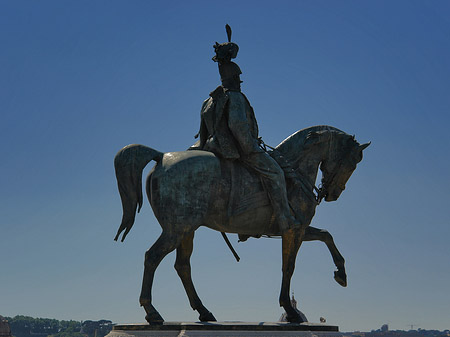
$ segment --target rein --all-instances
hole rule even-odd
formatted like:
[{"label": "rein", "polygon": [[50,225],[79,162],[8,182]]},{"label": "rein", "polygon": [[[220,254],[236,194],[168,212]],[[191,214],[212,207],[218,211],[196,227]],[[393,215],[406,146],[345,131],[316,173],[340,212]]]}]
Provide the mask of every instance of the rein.
[{"label": "rein", "polygon": [[[328,176],[327,180],[323,179],[320,187],[321,194],[322,192],[321,198],[325,197],[326,191],[328,186],[330,186],[338,172],[340,171],[341,167],[343,164],[344,159],[342,157],[340,158],[339,158],[335,167],[332,173],[328,175]],[[330,157],[332,153],[334,161],[336,158],[337,160],[337,156],[335,154],[336,144],[332,150],[332,146],[333,140],[334,135],[332,131],[328,129],[330,133],[330,138],[328,141],[328,156]]]},{"label": "rein", "polygon": [[[259,137],[258,142],[261,149],[270,155],[281,167],[288,178],[292,179],[295,185],[299,184],[301,189],[303,190],[310,200],[318,206],[321,202],[326,194],[326,187],[329,181],[333,181],[336,172],[326,181],[322,181],[321,185],[318,187],[314,184],[307,182],[303,175],[300,174],[297,169],[294,169],[290,164],[280,153],[277,149],[265,143],[261,137]],[[240,258],[234,249],[225,232],[221,232],[222,236],[235,258],[238,263]],[[263,235],[263,237],[270,238],[282,238],[275,236],[269,236]],[[331,138],[329,141],[329,154],[331,151]],[[340,167],[341,163],[337,166]]]},{"label": "rein", "polygon": [[[295,183],[299,183],[301,188],[310,199],[312,201],[318,205],[320,204],[325,194],[325,190],[323,186],[318,187],[314,184],[310,184],[297,170],[293,168],[287,160],[281,155],[277,149],[265,143],[260,136],[258,140],[261,148],[277,161],[285,173],[287,177],[292,179]],[[266,149],[269,148],[272,152]],[[312,192],[315,191],[316,193]]]}]

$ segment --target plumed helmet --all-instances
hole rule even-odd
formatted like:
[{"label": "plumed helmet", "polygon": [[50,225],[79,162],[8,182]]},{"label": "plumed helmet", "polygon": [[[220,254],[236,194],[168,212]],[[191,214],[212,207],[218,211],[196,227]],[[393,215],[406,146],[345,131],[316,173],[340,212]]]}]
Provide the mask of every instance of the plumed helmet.
[{"label": "plumed helmet", "polygon": [[223,85],[228,86],[232,81],[236,81],[242,73],[241,70],[237,64],[230,60],[233,59],[237,56],[239,49],[238,45],[232,42],[231,41],[231,29],[227,23],[226,28],[225,26],[228,38],[228,42],[220,44],[217,41],[214,46],[215,53],[216,55],[212,58],[214,62],[218,62],[219,71],[221,79]]},{"label": "plumed helmet", "polygon": [[220,44],[217,41],[214,46],[213,45],[216,55],[211,59],[214,61],[219,63],[227,63],[229,62],[236,57],[239,49],[238,45],[232,42],[228,42]]},{"label": "plumed helmet", "polygon": [[228,42],[220,44],[217,41],[213,47],[216,54],[212,59],[220,64],[224,63],[228,63],[237,56],[239,49],[238,45],[232,42],[231,41],[231,35],[232,33],[231,28],[227,23],[225,27],[226,29],[228,40]]}]

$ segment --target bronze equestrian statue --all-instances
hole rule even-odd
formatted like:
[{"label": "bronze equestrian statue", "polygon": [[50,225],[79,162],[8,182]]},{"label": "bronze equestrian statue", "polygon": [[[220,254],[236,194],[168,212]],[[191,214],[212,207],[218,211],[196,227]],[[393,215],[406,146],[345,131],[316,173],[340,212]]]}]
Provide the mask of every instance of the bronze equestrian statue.
[{"label": "bronze equestrian statue", "polygon": [[[155,270],[166,255],[173,251],[177,251],[175,267],[188,296],[191,307],[199,312],[199,321],[216,321],[215,317],[202,303],[195,289],[191,276],[190,259],[193,249],[194,232],[202,225],[223,233],[237,233],[242,238],[268,236],[282,236],[282,284],[279,301],[285,310],[289,322],[301,323],[302,319],[292,306],[289,298],[290,282],[294,270],[296,255],[303,241],[319,240],[327,245],[337,269],[334,273],[335,280],[344,287],[347,283],[343,257],[335,246],[332,236],[326,231],[309,226],[315,213],[315,209],[322,199],[329,201],[337,200],[356,166],[362,159],[363,151],[370,143],[361,145],[351,136],[336,128],[329,126],[316,126],[298,131],[287,138],[275,148],[266,152],[259,146],[257,126],[253,111],[247,99],[240,91],[239,67],[227,58],[235,56],[232,45],[225,48],[216,43],[216,59],[219,63],[222,84],[203,105],[199,142],[187,151],[163,153],[142,145],[128,145],[118,152],[114,161],[118,186],[123,208],[122,222],[114,240],[123,232],[122,242],[130,231],[143,202],[142,185],[142,171],[151,160],[156,161],[156,165],[149,174],[145,185],[146,193],[155,215],[162,228],[162,233],[145,255],[145,266],[140,301],[146,312],[146,320],[151,324],[163,324],[163,319],[152,304],[151,292]],[[319,168],[322,173],[322,186],[319,190],[315,184]],[[230,120],[237,119],[236,127]],[[244,135],[235,130],[245,131]]]}]

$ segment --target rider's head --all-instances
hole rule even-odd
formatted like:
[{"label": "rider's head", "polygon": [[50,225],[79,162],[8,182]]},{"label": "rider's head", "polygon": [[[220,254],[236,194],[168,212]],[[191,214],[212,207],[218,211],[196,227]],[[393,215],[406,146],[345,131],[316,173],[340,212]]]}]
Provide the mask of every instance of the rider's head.
[{"label": "rider's head", "polygon": [[242,73],[239,67],[236,63],[233,62],[223,63],[224,64],[219,63],[219,71],[221,78],[222,86],[226,89],[236,91],[240,91],[240,83],[243,83],[240,79],[240,75]]},{"label": "rider's head", "polygon": [[230,61],[237,56],[239,49],[238,45],[232,42],[231,41],[231,29],[227,24],[226,27],[228,38],[228,42],[220,44],[217,41],[214,46],[214,50],[216,55],[212,58],[214,62],[218,62],[219,69],[222,85],[225,89],[236,91],[240,91],[240,83],[243,83],[240,79],[241,70],[237,64]]}]

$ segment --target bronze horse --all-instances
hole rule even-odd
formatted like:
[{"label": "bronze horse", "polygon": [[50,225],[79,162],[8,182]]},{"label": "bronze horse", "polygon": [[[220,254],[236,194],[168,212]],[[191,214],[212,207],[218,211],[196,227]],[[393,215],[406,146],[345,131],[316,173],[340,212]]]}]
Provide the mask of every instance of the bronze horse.
[{"label": "bronze horse", "polygon": [[[201,225],[222,232],[239,234],[243,237],[282,236],[282,284],[279,301],[286,311],[288,322],[302,323],[302,319],[292,306],[289,298],[290,282],[294,270],[296,255],[303,241],[320,240],[326,244],[336,266],[335,279],[341,286],[346,286],[344,259],[334,244],[332,236],[326,231],[309,226],[318,204],[323,197],[327,202],[337,200],[356,166],[362,159],[362,152],[370,143],[361,145],[351,136],[333,127],[327,126],[315,126],[296,132],[281,143],[271,153],[285,170],[287,193],[292,211],[304,226],[280,233],[273,221],[270,203],[262,201],[238,214],[230,212],[231,194],[233,180],[232,165],[241,165],[218,159],[213,153],[195,150],[163,153],[142,145],[129,145],[120,150],[115,158],[116,175],[123,208],[123,218],[115,239],[124,231],[122,242],[133,225],[136,213],[142,206],[142,170],[152,160],[158,162],[146,180],[146,192],[155,215],[162,228],[161,235],[145,255],[145,264],[140,303],[146,311],[146,320],[151,324],[162,324],[163,319],[152,304],[151,292],[155,270],[166,255],[177,249],[175,268],[187,293],[191,307],[199,312],[199,321],[216,321],[215,317],[202,303],[195,290],[191,276],[190,257],[193,250],[194,233]],[[258,193],[262,186],[258,176],[246,170],[245,184]],[[319,168],[322,172],[322,186],[320,190],[314,186]]]}]

